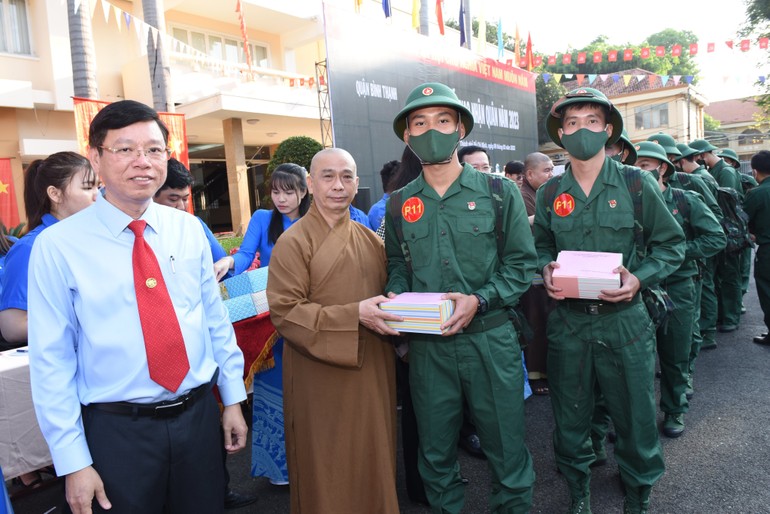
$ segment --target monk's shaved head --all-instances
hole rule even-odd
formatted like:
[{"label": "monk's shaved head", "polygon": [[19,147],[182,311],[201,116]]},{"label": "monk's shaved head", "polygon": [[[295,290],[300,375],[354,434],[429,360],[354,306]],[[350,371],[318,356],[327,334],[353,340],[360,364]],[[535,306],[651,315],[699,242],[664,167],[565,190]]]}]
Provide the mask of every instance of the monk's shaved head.
[{"label": "monk's shaved head", "polygon": [[355,176],[357,169],[356,164],[351,154],[346,150],[339,148],[327,148],[318,152],[313,156],[310,167],[310,171],[311,175],[315,174],[314,170],[322,169],[327,163],[330,157],[344,158],[348,163]]}]

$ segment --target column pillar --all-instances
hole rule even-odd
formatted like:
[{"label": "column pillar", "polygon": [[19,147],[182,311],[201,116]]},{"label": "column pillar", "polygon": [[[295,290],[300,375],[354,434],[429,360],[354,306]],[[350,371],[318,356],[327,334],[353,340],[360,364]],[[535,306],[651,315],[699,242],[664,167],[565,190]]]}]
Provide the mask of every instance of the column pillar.
[{"label": "column pillar", "polygon": [[222,121],[228,181],[231,216],[233,231],[236,235],[244,235],[251,216],[250,207],[247,168],[245,157],[242,120],[238,118],[230,118]]}]

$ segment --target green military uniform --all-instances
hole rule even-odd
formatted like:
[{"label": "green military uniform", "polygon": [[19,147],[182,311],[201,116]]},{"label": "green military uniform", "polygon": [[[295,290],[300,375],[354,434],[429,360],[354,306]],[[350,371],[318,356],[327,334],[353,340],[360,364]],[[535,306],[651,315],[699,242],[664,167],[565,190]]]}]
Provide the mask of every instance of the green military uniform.
[{"label": "green military uniform", "polygon": [[[693,278],[695,290],[694,307],[694,319],[691,350],[689,362],[690,376],[694,371],[694,363],[700,351],[703,341],[700,325],[702,299],[705,284],[705,294],[710,295],[707,304],[713,306],[711,320],[711,332],[709,338],[713,342],[716,325],[716,310],[717,302],[714,287],[714,279],[713,272],[715,264],[715,254],[705,258],[699,259],[699,273]],[[697,192],[718,221],[723,215],[715,196],[719,186],[712,176],[703,168],[699,168],[692,173],[676,172],[668,178],[669,187]],[[690,378],[689,383],[689,394],[692,394],[692,381]],[[695,173],[701,169],[705,175]]]},{"label": "green military uniform", "polygon": [[[390,199],[400,195],[400,205],[388,206],[385,223],[389,278],[386,292],[445,292],[478,293],[489,303],[487,314],[476,316],[464,332],[448,337],[418,334],[411,335],[409,354],[411,391],[420,437],[419,469],[426,486],[426,494],[434,512],[460,513],[464,500],[464,489],[457,460],[458,433],[462,422],[463,402],[466,398],[493,476],[491,510],[497,513],[529,512],[534,478],[532,459],[524,443],[523,369],[517,335],[507,316],[506,307],[512,307],[529,287],[535,272],[536,257],[522,196],[513,182],[502,179],[502,233],[504,238],[499,257],[495,231],[495,205],[490,194],[490,186],[485,175],[464,164],[460,176],[441,197],[427,183],[422,174]],[[399,213],[405,203],[422,205],[420,218],[401,219],[404,240],[411,260],[411,274],[401,248],[391,212],[394,206]]]},{"label": "green military uniform", "polygon": [[770,329],[770,179],[766,178],[756,187],[747,193],[744,203],[744,210],[749,216],[749,229],[756,239],[757,249],[754,262],[754,275],[760,306],[763,312],[765,325]]},{"label": "green military uniform", "polygon": [[[741,281],[741,252],[730,253],[723,251],[717,257],[717,264],[715,276],[715,286],[718,302],[718,318],[723,326],[737,327],[740,322],[742,300]],[[721,187],[727,187],[735,189],[741,198],[743,197],[742,186],[738,173],[721,158],[709,171]]]},{"label": "green military uniform", "polygon": [[[637,294],[633,301],[616,304],[566,299],[560,302],[548,321],[549,353],[548,358],[549,384],[555,421],[554,444],[557,464],[567,480],[573,499],[589,496],[590,466],[594,459],[589,435],[594,399],[594,387],[597,382],[603,395],[617,433],[615,455],[626,490],[626,505],[645,506],[652,486],[663,475],[664,463],[658,436],[653,382],[655,364],[653,327],[644,305]],[[641,173],[642,226],[647,254],[641,262],[636,252],[634,206],[623,172],[628,168],[607,158],[587,198],[568,168],[557,187],[556,195],[566,194],[574,207],[567,215],[557,215],[544,195],[548,185],[541,187],[538,193],[534,230],[540,270],[555,258],[560,250],[602,251],[622,253],[624,266],[638,278],[642,287],[658,283],[679,266],[684,256],[684,234],[668,211],[651,174]]]},{"label": "green military uniform", "polygon": [[[715,336],[718,313],[718,302],[715,283],[715,275],[717,256],[704,259],[701,280],[699,285],[701,289],[700,300],[700,316],[698,322],[701,344],[706,348],[712,348],[716,346]],[[715,198],[719,185],[712,175],[706,170],[705,166],[700,166],[691,173],[691,177],[695,176],[700,177]],[[719,221],[722,217],[722,213],[717,204],[717,210],[712,210]]]},{"label": "green military uniform", "polygon": [[[741,253],[741,260],[740,264],[741,268],[741,287],[742,295],[747,294],[749,287],[751,268],[751,261],[754,248],[753,244],[745,248]],[[757,181],[750,175],[739,173],[742,185],[742,190],[745,202],[746,193],[758,185]],[[745,309],[742,304],[741,313],[745,312]]]},{"label": "green military uniform", "polygon": [[693,327],[697,322],[696,280],[699,274],[698,260],[716,255],[726,245],[726,238],[719,222],[698,193],[683,190],[688,212],[682,212],[681,207],[674,197],[674,188],[668,187],[662,194],[669,210],[685,232],[686,244],[685,259],[680,267],[666,278],[662,283],[676,308],[665,325],[657,331],[657,345],[661,370],[661,391],[660,406],[667,418],[664,424],[664,433],[671,435],[666,429],[670,417],[676,417],[683,430],[684,425],[680,415],[688,411],[688,401],[686,397],[686,390],[691,371],[691,354],[693,363],[698,353],[692,342]]}]

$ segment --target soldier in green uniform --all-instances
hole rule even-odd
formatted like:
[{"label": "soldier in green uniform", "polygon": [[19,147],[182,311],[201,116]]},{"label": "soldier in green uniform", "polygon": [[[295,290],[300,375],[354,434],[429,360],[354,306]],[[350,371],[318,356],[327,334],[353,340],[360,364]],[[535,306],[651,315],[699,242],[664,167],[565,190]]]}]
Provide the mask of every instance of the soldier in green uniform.
[{"label": "soldier in green uniform", "polygon": [[[700,346],[692,346],[697,354],[691,356],[691,362],[694,362],[698,352],[702,349],[713,349],[717,347],[716,338],[716,330],[718,306],[715,284],[716,256],[703,260],[702,273],[700,284],[701,291],[700,298],[700,315],[696,329],[700,332],[695,338],[700,341]],[[700,177],[715,199],[719,185],[711,174],[696,160],[701,152],[684,143],[677,143],[677,147],[683,155],[675,162],[683,172],[692,177]],[[719,206],[708,203],[718,220],[721,220],[723,214]],[[690,397],[694,394],[692,378],[687,390]]]},{"label": "soldier in green uniform", "polygon": [[[717,330],[721,332],[731,332],[737,329],[740,322],[742,300],[740,267],[741,257],[740,252],[734,252],[722,251],[716,258],[715,282],[716,296],[718,301]],[[689,146],[700,152],[699,157],[706,165],[720,187],[727,187],[736,190],[742,201],[743,196],[741,182],[737,172],[723,160],[715,155],[714,151],[719,149],[706,140],[700,139],[691,142]]]},{"label": "soldier in green uniform", "polygon": [[719,222],[697,192],[669,187],[668,179],[674,175],[674,165],[668,160],[664,147],[652,141],[647,141],[636,144],[638,158],[635,165],[642,169],[651,172],[657,179],[667,207],[684,231],[686,238],[686,248],[685,259],[679,268],[664,279],[661,283],[675,305],[675,309],[666,322],[657,332],[657,346],[661,372],[660,393],[660,406],[665,415],[662,430],[667,437],[677,438],[685,431],[684,416],[689,407],[686,392],[690,375],[690,358],[693,342],[693,327],[697,321],[695,280],[698,275],[698,260],[715,255],[726,246],[726,238]]},{"label": "soldier in green uniform", "polygon": [[[742,190],[744,198],[748,191],[758,185],[757,181],[750,175],[741,172],[741,164],[740,159],[736,152],[730,148],[717,150],[716,155],[724,160],[725,162],[736,170],[741,180]],[[743,297],[748,292],[750,277],[751,260],[753,251],[753,245],[744,249],[741,253],[741,287]],[[742,302],[741,307],[741,313],[745,313],[746,309]]]},{"label": "soldier in green uniform", "polygon": [[464,503],[464,489],[457,460],[458,435],[463,415],[463,399],[466,399],[493,477],[490,507],[494,513],[526,513],[530,509],[534,476],[532,460],[524,442],[523,372],[518,337],[505,309],[514,306],[533,280],[537,259],[522,197],[514,182],[475,171],[469,164],[460,165],[456,150],[459,143],[473,128],[473,116],[448,86],[439,83],[427,83],[414,89],[394,121],[394,130],[420,160],[424,169],[416,179],[391,195],[386,213],[386,248],[389,278],[386,290],[390,295],[405,292],[441,292],[456,302],[454,313],[444,326],[444,335],[411,334],[409,353],[411,393],[419,432],[419,469],[432,510],[437,513],[460,513]]},{"label": "soldier in green uniform", "polygon": [[605,148],[605,152],[606,156],[611,158],[616,161],[625,164],[633,165],[636,161],[636,152],[633,144],[628,136],[626,129],[624,128],[619,139],[615,143],[606,145]]},{"label": "soldier in green uniform", "polygon": [[[770,179],[770,151],[763,150],[751,157],[751,166],[758,185],[747,193],[744,203],[744,209],[749,216],[749,225],[750,233],[754,235],[757,248],[754,265],[754,275],[760,306],[763,312],[766,328],[770,328]],[[766,332],[754,338],[755,343],[766,345],[770,345],[770,337]]]},{"label": "soldier in green uniform", "polygon": [[[623,122],[619,112],[603,93],[591,88],[578,88],[553,104],[545,124],[550,138],[569,152],[571,161],[564,174],[553,178],[538,190],[534,230],[539,265],[550,296],[558,301],[548,320],[549,353],[548,357],[549,381],[555,426],[553,438],[556,462],[568,484],[571,500],[570,513],[590,513],[590,465],[594,460],[590,434],[596,383],[604,396],[616,433],[615,456],[625,488],[624,513],[647,512],[651,488],[664,472],[664,463],[658,435],[654,390],[654,328],[639,292],[643,288],[660,282],[680,265],[684,257],[684,233],[667,209],[657,184],[651,174],[616,162],[605,156],[605,145],[620,138]],[[566,299],[552,281],[557,255],[562,250],[615,252],[623,254],[623,265],[615,270],[620,276],[621,288],[602,291],[597,300]],[[633,181],[638,185],[638,200],[641,204],[641,219],[637,219],[630,186]],[[641,248],[637,248],[637,225],[641,231]]]}]

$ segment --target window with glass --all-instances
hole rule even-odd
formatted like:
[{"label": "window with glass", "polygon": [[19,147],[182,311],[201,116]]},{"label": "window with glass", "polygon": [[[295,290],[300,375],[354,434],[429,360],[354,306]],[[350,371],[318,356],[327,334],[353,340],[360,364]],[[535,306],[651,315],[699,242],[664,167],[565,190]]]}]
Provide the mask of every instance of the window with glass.
[{"label": "window with glass", "polygon": [[[230,37],[226,35],[189,30],[182,27],[174,27],[171,32],[174,38],[215,59],[238,64],[248,64],[244,50],[243,41],[239,38]],[[269,67],[268,52],[268,47],[257,43],[248,43],[252,66]]]},{"label": "window with glass", "polygon": [[668,126],[668,103],[660,104],[638,107],[635,108],[635,125],[637,130],[652,129],[659,128]]},{"label": "window with glass", "polygon": [[25,55],[31,55],[32,51],[30,41],[27,6],[26,0],[0,0],[0,52],[5,53]]}]

